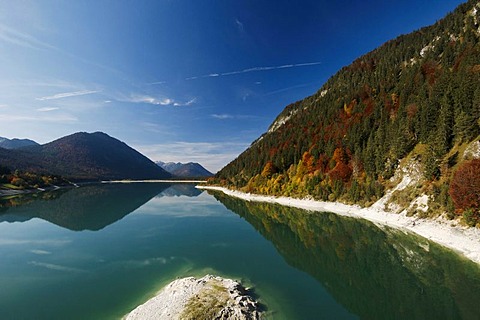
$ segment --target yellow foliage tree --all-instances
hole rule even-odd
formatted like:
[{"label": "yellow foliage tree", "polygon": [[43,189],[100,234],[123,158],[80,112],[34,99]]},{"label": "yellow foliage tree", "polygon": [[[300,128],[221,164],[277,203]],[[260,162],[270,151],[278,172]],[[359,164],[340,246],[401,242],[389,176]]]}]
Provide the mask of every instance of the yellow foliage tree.
[{"label": "yellow foliage tree", "polygon": [[264,177],[269,178],[276,172],[275,167],[271,161],[268,161],[264,167],[261,174]]}]

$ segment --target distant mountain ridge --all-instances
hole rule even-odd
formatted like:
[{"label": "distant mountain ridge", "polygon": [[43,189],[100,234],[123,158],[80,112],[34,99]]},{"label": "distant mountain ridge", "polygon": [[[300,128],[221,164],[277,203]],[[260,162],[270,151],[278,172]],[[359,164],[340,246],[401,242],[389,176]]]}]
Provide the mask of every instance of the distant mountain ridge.
[{"label": "distant mountain ridge", "polygon": [[166,163],[161,161],[157,161],[156,164],[161,167],[168,172],[172,174],[177,177],[186,178],[197,178],[212,177],[214,174],[209,171],[202,166],[198,163],[188,162],[190,163],[180,163],[170,162]]},{"label": "distant mountain ridge", "polygon": [[165,170],[171,173],[172,173],[176,170],[181,168],[183,165],[183,163],[177,162],[179,163],[172,162],[168,162],[156,161],[155,163],[161,167]]},{"label": "distant mountain ridge", "polygon": [[59,175],[69,179],[78,181],[85,180],[110,180],[131,179],[135,180],[144,179],[166,179],[171,178],[171,174],[162,169],[146,157],[126,144],[102,132],[89,133],[83,132],[78,132],[43,145],[33,145],[13,150],[0,149],[0,164],[14,170],[20,170],[37,173],[45,173]]},{"label": "distant mountain ridge", "polygon": [[11,149],[15,149],[23,147],[35,145],[39,145],[38,143],[32,140],[28,139],[20,139],[16,138],[10,139],[4,137],[0,137],[0,148]]}]

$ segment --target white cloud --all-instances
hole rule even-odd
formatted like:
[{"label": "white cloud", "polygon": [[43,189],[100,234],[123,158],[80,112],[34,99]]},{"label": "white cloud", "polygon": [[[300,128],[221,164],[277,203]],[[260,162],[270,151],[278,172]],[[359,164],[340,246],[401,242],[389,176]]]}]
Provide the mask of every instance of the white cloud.
[{"label": "white cloud", "polygon": [[159,98],[148,95],[138,95],[134,94],[129,97],[130,98],[124,99],[120,99],[120,101],[123,101],[135,103],[144,103],[148,104],[166,106],[170,106],[170,105],[179,107],[180,106],[189,106],[194,103],[196,102],[196,98],[194,98],[186,102],[182,102],[174,101],[176,100],[170,98],[164,97]]},{"label": "white cloud", "polygon": [[172,104],[174,102],[172,99],[166,98],[157,98],[147,95],[138,95],[134,94],[130,96],[130,98],[125,99],[126,102],[139,103],[143,103],[157,105],[162,105],[164,106]]},{"label": "white cloud", "polygon": [[41,101],[48,100],[52,100],[65,98],[77,96],[87,95],[97,93],[101,91],[95,90],[83,90],[81,91],[69,92],[56,94],[51,96],[47,96],[38,98],[35,99]]},{"label": "white cloud", "polygon": [[48,112],[56,110],[60,110],[59,109],[58,107],[43,107],[38,109],[37,110],[37,111],[44,112]]},{"label": "white cloud", "polygon": [[233,115],[227,114],[212,114],[211,116],[214,118],[222,120],[227,119],[233,119],[234,117]]},{"label": "white cloud", "polygon": [[36,117],[36,116],[14,115],[0,114],[0,122],[14,122],[18,121],[23,122],[27,121],[38,122],[57,122],[61,123],[70,122],[75,122],[79,120],[77,118],[70,115],[64,115],[46,116],[42,116]]},{"label": "white cloud", "polygon": [[196,98],[194,98],[184,103],[176,102],[172,105],[177,106],[189,106],[196,102]]},{"label": "white cloud", "polygon": [[250,143],[232,142],[174,142],[170,143],[145,145],[137,145],[133,147],[154,161],[175,162],[198,162],[210,171],[215,173],[228,163],[233,160],[250,145]]},{"label": "white cloud", "polygon": [[174,103],[175,102],[171,99],[167,98],[163,98],[163,99],[156,100],[156,99],[148,101],[151,102],[149,103],[164,105],[169,105]]},{"label": "white cloud", "polygon": [[31,35],[17,30],[2,24],[0,24],[0,40],[6,42],[16,45],[32,49],[38,49],[36,50],[45,49],[56,49],[55,47],[45,42],[41,41],[37,39]]},{"label": "white cloud", "polygon": [[223,114],[211,114],[210,116],[213,118],[221,120],[231,119],[250,120],[256,120],[261,119],[261,117],[252,115],[241,115]]},{"label": "white cloud", "polygon": [[266,71],[282,69],[301,67],[309,66],[313,66],[321,64],[321,62],[312,62],[308,63],[290,64],[289,64],[277,66],[257,67],[249,68],[241,70],[221,73],[212,73],[205,75],[189,77],[184,80],[193,80],[203,78],[216,77],[234,75],[253,72]]}]

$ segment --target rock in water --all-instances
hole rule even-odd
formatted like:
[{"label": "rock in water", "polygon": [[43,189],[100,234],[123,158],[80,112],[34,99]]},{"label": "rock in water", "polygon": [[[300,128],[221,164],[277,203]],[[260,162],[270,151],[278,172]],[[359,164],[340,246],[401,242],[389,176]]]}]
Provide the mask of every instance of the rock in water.
[{"label": "rock in water", "polygon": [[209,319],[254,320],[260,319],[260,315],[259,304],[250,296],[245,288],[239,283],[233,280],[210,275],[207,275],[202,278],[198,279],[191,277],[175,280],[165,287],[153,298],[149,300],[135,309],[126,316],[126,320],[141,319],[194,319],[198,320],[203,319]]}]

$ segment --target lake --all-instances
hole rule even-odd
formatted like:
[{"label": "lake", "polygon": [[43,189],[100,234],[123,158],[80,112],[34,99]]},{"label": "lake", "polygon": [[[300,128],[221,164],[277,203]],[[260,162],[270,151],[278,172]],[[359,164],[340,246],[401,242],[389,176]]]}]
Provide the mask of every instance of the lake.
[{"label": "lake", "polygon": [[316,213],[272,204],[248,202],[226,196],[222,193],[198,190],[192,184],[132,183],[94,185],[10,198],[0,198],[0,319],[118,319],[151,297],[163,286],[179,277],[213,274],[240,280],[254,291],[260,302],[266,307],[266,319],[480,319],[480,266],[428,240],[387,227],[379,227],[365,220],[339,216],[331,213]]}]

